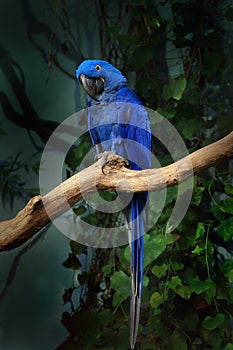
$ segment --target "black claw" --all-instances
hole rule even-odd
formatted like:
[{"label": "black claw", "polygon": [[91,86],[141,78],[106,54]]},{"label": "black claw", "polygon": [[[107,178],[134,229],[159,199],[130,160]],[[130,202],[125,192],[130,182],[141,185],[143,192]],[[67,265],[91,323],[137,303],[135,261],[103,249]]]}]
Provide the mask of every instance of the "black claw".
[{"label": "black claw", "polygon": [[124,159],[124,163],[125,165],[124,166],[129,169],[131,168],[131,165],[129,160],[128,159]]},{"label": "black claw", "polygon": [[104,168],[106,164],[107,163],[103,164],[101,168],[102,174],[104,174],[105,176],[104,169]]},{"label": "black claw", "polygon": [[111,152],[106,152],[106,151],[100,154],[102,155],[100,155],[102,158],[102,165],[101,169],[103,174],[105,174],[104,172],[104,168],[108,162],[109,164],[110,162],[108,160],[109,155],[115,155],[115,153]]}]

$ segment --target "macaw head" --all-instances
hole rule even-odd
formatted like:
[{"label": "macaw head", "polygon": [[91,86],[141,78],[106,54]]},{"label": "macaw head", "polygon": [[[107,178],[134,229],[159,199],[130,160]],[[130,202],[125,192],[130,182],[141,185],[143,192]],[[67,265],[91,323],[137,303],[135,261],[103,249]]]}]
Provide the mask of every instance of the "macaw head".
[{"label": "macaw head", "polygon": [[76,76],[83,86],[83,87],[86,92],[91,98],[98,101],[103,92],[110,93],[119,89],[127,84],[127,80],[122,74],[119,70],[106,61],[102,60],[86,60],[81,63],[76,71]]}]

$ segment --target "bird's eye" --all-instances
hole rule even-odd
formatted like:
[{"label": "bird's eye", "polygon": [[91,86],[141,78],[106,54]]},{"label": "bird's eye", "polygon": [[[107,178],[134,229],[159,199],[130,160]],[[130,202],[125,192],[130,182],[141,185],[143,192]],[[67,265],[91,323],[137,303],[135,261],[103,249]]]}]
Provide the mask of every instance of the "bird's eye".
[{"label": "bird's eye", "polygon": [[101,70],[101,66],[100,65],[96,65],[96,67],[95,67],[97,71],[100,71]]}]

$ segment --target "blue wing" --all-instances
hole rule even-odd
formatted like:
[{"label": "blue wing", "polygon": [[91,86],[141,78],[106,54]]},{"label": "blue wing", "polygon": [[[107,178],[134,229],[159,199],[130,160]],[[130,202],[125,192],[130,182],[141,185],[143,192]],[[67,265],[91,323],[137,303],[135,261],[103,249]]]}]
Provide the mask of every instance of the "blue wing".
[{"label": "blue wing", "polygon": [[[92,105],[96,110],[91,110],[88,115],[89,128],[93,143],[97,146],[97,152],[112,151],[121,156],[129,160],[132,169],[137,170],[143,169],[151,167],[151,140],[150,125],[148,115],[140,100],[132,89],[124,87],[119,90],[116,95],[116,102],[104,105]],[[148,193],[134,194],[129,208],[125,211],[125,215],[128,222],[129,232],[129,238],[131,254],[131,291],[130,314],[130,340],[131,350],[135,346],[138,328],[139,320],[143,278],[144,252],[144,235],[145,225],[143,212],[148,198]]]}]

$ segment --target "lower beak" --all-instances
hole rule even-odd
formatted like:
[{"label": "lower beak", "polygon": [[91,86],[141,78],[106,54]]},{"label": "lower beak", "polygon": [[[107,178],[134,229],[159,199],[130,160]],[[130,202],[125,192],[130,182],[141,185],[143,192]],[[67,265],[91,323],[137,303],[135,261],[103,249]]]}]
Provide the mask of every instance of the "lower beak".
[{"label": "lower beak", "polygon": [[90,78],[83,74],[81,74],[79,78],[80,81],[83,86],[83,87],[86,92],[92,99],[97,100],[98,100],[99,96],[103,93],[104,89],[104,80],[102,77],[98,78]]}]

